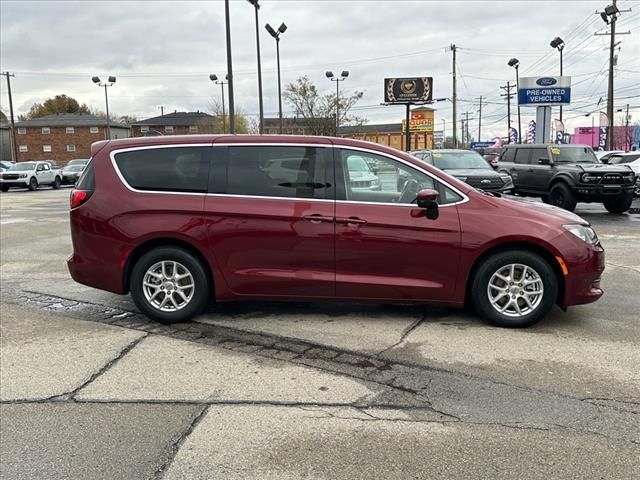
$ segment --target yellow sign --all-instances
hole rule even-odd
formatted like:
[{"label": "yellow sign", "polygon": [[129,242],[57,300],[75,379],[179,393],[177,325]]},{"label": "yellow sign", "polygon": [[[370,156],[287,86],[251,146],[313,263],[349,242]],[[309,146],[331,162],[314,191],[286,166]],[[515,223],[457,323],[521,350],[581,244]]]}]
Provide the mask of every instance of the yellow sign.
[{"label": "yellow sign", "polygon": [[[409,126],[411,132],[427,132],[433,131],[433,119],[414,118],[410,120]],[[405,131],[406,129],[406,121],[404,118],[402,121],[402,130]]]}]

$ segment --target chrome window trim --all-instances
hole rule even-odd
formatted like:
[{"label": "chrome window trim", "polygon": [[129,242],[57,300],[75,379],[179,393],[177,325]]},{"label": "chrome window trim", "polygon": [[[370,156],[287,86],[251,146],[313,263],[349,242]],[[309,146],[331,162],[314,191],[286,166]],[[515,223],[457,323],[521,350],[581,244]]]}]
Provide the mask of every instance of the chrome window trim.
[{"label": "chrome window trim", "polygon": [[468,196],[444,180],[417,166],[405,160],[387,153],[367,148],[344,145],[329,144],[274,142],[223,142],[219,143],[201,142],[199,143],[149,145],[130,147],[112,150],[109,154],[112,166],[123,185],[129,190],[136,193],[148,194],[183,195],[240,198],[250,198],[320,202],[332,202],[350,204],[394,206],[416,208],[416,204],[376,202],[367,202],[347,200],[316,199],[289,197],[284,197],[209,193],[144,190],[134,189],[124,178],[115,160],[115,155],[131,151],[167,148],[212,147],[223,146],[272,146],[279,147],[286,146],[327,148],[359,151],[383,156],[402,163],[418,171],[443,184],[462,197],[461,201],[441,205],[440,209],[465,203],[469,201]]}]

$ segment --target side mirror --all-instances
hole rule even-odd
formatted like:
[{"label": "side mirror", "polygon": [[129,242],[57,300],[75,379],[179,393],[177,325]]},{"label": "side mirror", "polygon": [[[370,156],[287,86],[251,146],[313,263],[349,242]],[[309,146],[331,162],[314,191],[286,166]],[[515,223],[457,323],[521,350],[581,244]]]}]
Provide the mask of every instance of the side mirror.
[{"label": "side mirror", "polygon": [[538,160],[538,164],[543,165],[552,165],[553,163],[549,158],[545,157],[540,157]]},{"label": "side mirror", "polygon": [[419,208],[426,209],[426,218],[433,220],[437,219],[439,215],[438,204],[437,202],[439,195],[437,191],[430,189],[419,190],[417,197],[417,204]]},{"label": "side mirror", "polygon": [[609,162],[609,158],[604,158],[599,161],[604,164],[608,164]]},{"label": "side mirror", "polygon": [[36,171],[43,171],[44,169],[45,168],[41,165],[38,166]]}]

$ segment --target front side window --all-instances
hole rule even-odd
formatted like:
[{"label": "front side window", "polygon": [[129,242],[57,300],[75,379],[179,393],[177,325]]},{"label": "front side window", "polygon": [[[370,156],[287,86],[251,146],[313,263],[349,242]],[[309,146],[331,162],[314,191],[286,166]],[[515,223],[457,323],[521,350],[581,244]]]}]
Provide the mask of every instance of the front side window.
[{"label": "front side window", "polygon": [[171,148],[159,148],[136,150],[115,154],[115,162],[126,183],[133,188],[139,190],[149,191],[206,193],[208,183],[210,156],[211,149],[207,147],[175,147]]},{"label": "front side window", "polygon": [[325,198],[326,190],[328,186],[325,182],[325,149],[316,147],[290,146],[239,146],[229,147],[229,151],[226,193],[240,195],[298,198]]},{"label": "front side window", "polygon": [[538,164],[541,159],[549,160],[548,159],[548,153],[546,148],[534,148],[530,150],[532,150],[531,157],[531,163],[534,164]]},{"label": "front side window", "polygon": [[[430,176],[397,160],[375,154],[353,150],[340,149],[338,170],[342,172],[338,190],[338,198],[342,200],[369,203],[385,203],[410,204],[415,203],[418,192],[424,189],[434,189],[440,192],[440,204],[454,203],[463,199],[458,194]],[[370,165],[376,164],[375,174]]]}]

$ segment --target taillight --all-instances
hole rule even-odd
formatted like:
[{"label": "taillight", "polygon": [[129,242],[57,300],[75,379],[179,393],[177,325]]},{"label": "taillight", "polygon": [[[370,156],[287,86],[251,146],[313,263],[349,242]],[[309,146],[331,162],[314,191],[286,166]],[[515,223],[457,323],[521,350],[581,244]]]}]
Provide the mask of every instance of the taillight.
[{"label": "taillight", "polygon": [[70,209],[74,209],[80,206],[86,202],[90,197],[92,192],[84,190],[77,190],[75,189],[71,191],[70,200]]}]

